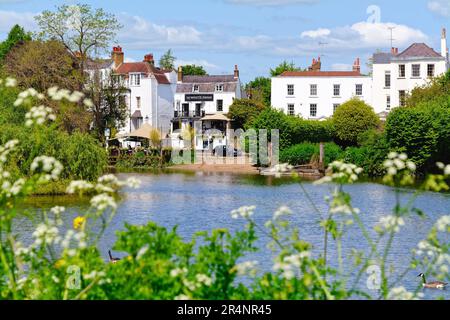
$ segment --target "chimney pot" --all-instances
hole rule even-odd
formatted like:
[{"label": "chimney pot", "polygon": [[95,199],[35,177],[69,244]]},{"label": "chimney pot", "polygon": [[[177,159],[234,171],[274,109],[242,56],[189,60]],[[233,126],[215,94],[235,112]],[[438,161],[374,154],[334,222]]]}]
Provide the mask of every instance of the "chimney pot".
[{"label": "chimney pot", "polygon": [[117,69],[120,65],[124,63],[124,54],[121,47],[119,46],[115,46],[117,47],[113,47],[113,51],[111,56],[114,63],[114,69]]},{"label": "chimney pot", "polygon": [[234,76],[235,79],[239,79],[240,75],[240,72],[238,68],[238,65],[235,65]]},{"label": "chimney pot", "polygon": [[154,65],[154,58],[153,54],[148,54],[144,56],[144,62],[146,62],[152,65]]},{"label": "chimney pot", "polygon": [[178,83],[182,83],[183,79],[183,73],[182,66],[179,66],[178,69],[177,77],[177,81]]}]

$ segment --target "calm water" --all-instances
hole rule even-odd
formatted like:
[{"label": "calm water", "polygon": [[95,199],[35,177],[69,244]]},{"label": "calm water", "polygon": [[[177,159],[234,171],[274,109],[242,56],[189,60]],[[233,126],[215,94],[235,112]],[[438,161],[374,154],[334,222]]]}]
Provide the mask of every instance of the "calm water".
[{"label": "calm water", "polygon": [[[101,244],[101,248],[104,253],[115,243],[115,230],[122,230],[125,222],[138,225],[153,221],[165,227],[179,226],[179,233],[188,240],[195,231],[228,228],[236,231],[243,227],[243,221],[230,219],[230,211],[245,205],[257,205],[255,220],[262,225],[271,218],[274,212],[282,205],[288,205],[295,213],[291,220],[300,228],[301,237],[314,245],[315,252],[321,252],[323,243],[323,233],[318,224],[320,217],[312,208],[299,185],[288,180],[277,180],[272,178],[221,174],[195,173],[197,174],[134,174],[142,183],[140,190],[124,190],[118,213]],[[411,218],[395,241],[389,262],[397,272],[402,272],[409,262],[411,249],[415,247],[420,240],[424,239],[434,222],[442,215],[450,213],[450,195],[428,193],[419,197],[415,206],[427,213],[427,219]],[[372,226],[377,223],[380,217],[391,212],[394,201],[394,194],[390,188],[377,184],[364,183],[355,185],[347,186],[346,190],[352,194],[354,206],[361,209],[363,221],[366,226]],[[80,204],[78,199],[65,198],[36,198],[30,206],[36,211],[56,205],[64,205],[69,209],[66,217],[68,224],[86,204]],[[346,236],[344,243],[344,253],[348,255],[351,248],[366,250],[368,246],[359,230],[355,225]],[[306,183],[305,188],[321,212],[325,213],[327,208],[323,198],[330,193],[330,186],[316,186]],[[15,224],[25,241],[29,240],[33,229],[32,223],[27,218],[22,218]],[[269,250],[262,250],[247,259],[258,260],[264,269],[270,270],[272,264]],[[400,285],[414,291],[419,283],[416,277],[419,271],[412,271]],[[448,290],[443,292],[424,291],[427,299],[442,296],[450,298]],[[330,260],[336,261],[335,248],[330,246]],[[262,237],[257,245],[264,249],[268,239]],[[402,197],[407,200],[412,191],[404,190]],[[122,174],[120,178],[125,178],[133,174]]]}]

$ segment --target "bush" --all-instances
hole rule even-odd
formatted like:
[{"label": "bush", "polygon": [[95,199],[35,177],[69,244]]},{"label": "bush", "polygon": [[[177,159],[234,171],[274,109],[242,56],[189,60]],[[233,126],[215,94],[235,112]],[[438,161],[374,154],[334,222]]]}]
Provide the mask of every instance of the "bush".
[{"label": "bush", "polygon": [[247,99],[236,99],[230,107],[228,117],[234,121],[233,123],[236,129],[246,129],[250,127],[252,123],[258,116],[266,107],[263,104],[253,100]]},{"label": "bush", "polygon": [[252,127],[256,129],[264,129],[268,130],[269,134],[272,129],[278,129],[280,134],[280,149],[283,150],[288,148],[294,145],[306,142],[316,143],[325,142],[330,142],[333,140],[334,132],[334,127],[332,121],[312,121],[286,115],[284,112],[276,110],[272,108],[266,108],[255,120]]},{"label": "bush", "polygon": [[[281,151],[280,156],[280,162],[284,163],[288,163],[292,165],[303,165],[308,164],[315,158],[319,157],[320,153],[320,147],[318,144],[302,143],[291,147],[285,150]],[[337,145],[333,143],[326,143],[325,146],[325,166],[332,162],[338,160],[342,159],[343,155],[342,149]]]},{"label": "bush", "polygon": [[380,120],[371,107],[365,103],[365,102],[355,98],[341,105],[336,111],[332,119],[335,128],[336,140],[341,146],[356,146],[358,141],[358,136],[368,130],[377,128],[380,124]]}]

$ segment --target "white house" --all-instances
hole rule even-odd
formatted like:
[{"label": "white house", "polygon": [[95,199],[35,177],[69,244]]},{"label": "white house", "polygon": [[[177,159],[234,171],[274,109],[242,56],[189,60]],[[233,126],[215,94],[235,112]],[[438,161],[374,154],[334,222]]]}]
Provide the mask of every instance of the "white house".
[{"label": "white house", "polygon": [[415,43],[399,54],[398,48],[392,48],[391,53],[375,53],[373,57],[373,100],[372,104],[376,112],[380,113],[384,111],[389,111],[393,108],[404,105],[407,94],[411,92],[414,88],[425,85],[429,82],[431,78],[439,76],[445,73],[448,69],[448,53],[446,39],[446,30],[443,28],[441,40],[441,52],[439,53],[423,43]]},{"label": "white house", "polygon": [[196,123],[201,123],[202,127],[200,128],[203,133],[207,133],[215,130],[221,133],[216,135],[208,134],[206,138],[199,134],[195,140],[195,150],[210,150],[218,146],[227,144],[226,131],[230,126],[231,120],[226,117],[234,100],[242,97],[238,66],[236,65],[233,75],[215,75],[195,76],[183,75],[183,71],[180,66],[178,73],[175,97],[175,110],[172,121],[172,144],[174,148],[183,148],[184,144],[180,139],[180,135],[187,127],[194,128]]},{"label": "white house", "polygon": [[124,62],[124,53],[121,47],[118,46],[113,48],[111,59],[107,59],[89,63],[88,67],[91,74],[94,72],[100,72],[101,79],[105,80],[111,73],[115,75],[120,76],[124,84],[128,89],[125,100],[129,109],[129,118],[125,127],[120,130],[121,134],[129,133],[140,128],[143,123],[147,123],[161,132],[163,137],[169,135],[171,128],[171,120],[173,116],[174,106],[174,96],[176,88],[177,74],[175,70],[161,70],[155,66],[153,55],[149,54],[145,56],[143,62]]},{"label": "white house", "polygon": [[313,63],[308,71],[294,72],[285,72],[279,76],[272,78],[272,91],[271,102],[273,107],[283,110],[287,115],[300,116],[306,119],[312,119],[321,120],[332,116],[336,108],[353,97],[357,97],[371,105],[372,97],[372,81],[370,77],[361,74],[360,59],[358,58],[354,63],[352,71],[321,71],[321,63],[320,59],[313,59]]}]

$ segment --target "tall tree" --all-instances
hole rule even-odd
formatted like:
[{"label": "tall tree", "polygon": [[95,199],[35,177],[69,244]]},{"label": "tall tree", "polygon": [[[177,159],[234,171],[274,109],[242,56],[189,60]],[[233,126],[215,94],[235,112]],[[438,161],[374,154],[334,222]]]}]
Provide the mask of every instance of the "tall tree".
[{"label": "tall tree", "polygon": [[202,66],[192,65],[186,65],[182,67],[183,73],[183,75],[187,75],[200,76],[207,75],[207,73]]},{"label": "tall tree", "polygon": [[275,69],[271,69],[270,72],[271,76],[274,77],[281,75],[283,72],[290,71],[299,71],[302,69],[296,66],[295,66],[294,62],[283,61],[282,63],[278,65]]},{"label": "tall tree", "polygon": [[18,44],[24,43],[26,41],[30,41],[31,39],[31,33],[27,32],[20,26],[16,24],[10,31],[8,35],[6,40],[0,43],[0,63],[2,63],[7,55],[13,48],[15,46]]},{"label": "tall tree", "polygon": [[257,77],[246,85],[245,89],[250,99],[263,104],[267,106],[271,106],[271,79],[264,77]]},{"label": "tall tree", "polygon": [[160,68],[167,70],[173,70],[175,67],[174,63],[175,63],[176,58],[173,54],[171,49],[170,49],[161,57],[159,62]]},{"label": "tall tree", "polygon": [[126,125],[126,121],[129,115],[129,111],[126,102],[125,97],[128,92],[120,77],[113,74],[112,73],[103,78],[101,73],[97,71],[89,78],[87,87],[88,89],[88,95],[94,103],[89,111],[92,112],[94,130],[96,133],[99,140],[105,142],[105,132],[107,128],[111,131],[111,136]]},{"label": "tall tree", "polygon": [[85,70],[86,59],[93,54],[107,49],[115,37],[117,32],[122,28],[115,15],[106,12],[102,9],[92,9],[91,5],[83,4],[75,5],[62,5],[56,8],[54,12],[46,10],[35,18],[41,30],[39,34],[43,39],[55,39],[60,41],[72,55],[77,58],[81,70]]}]

